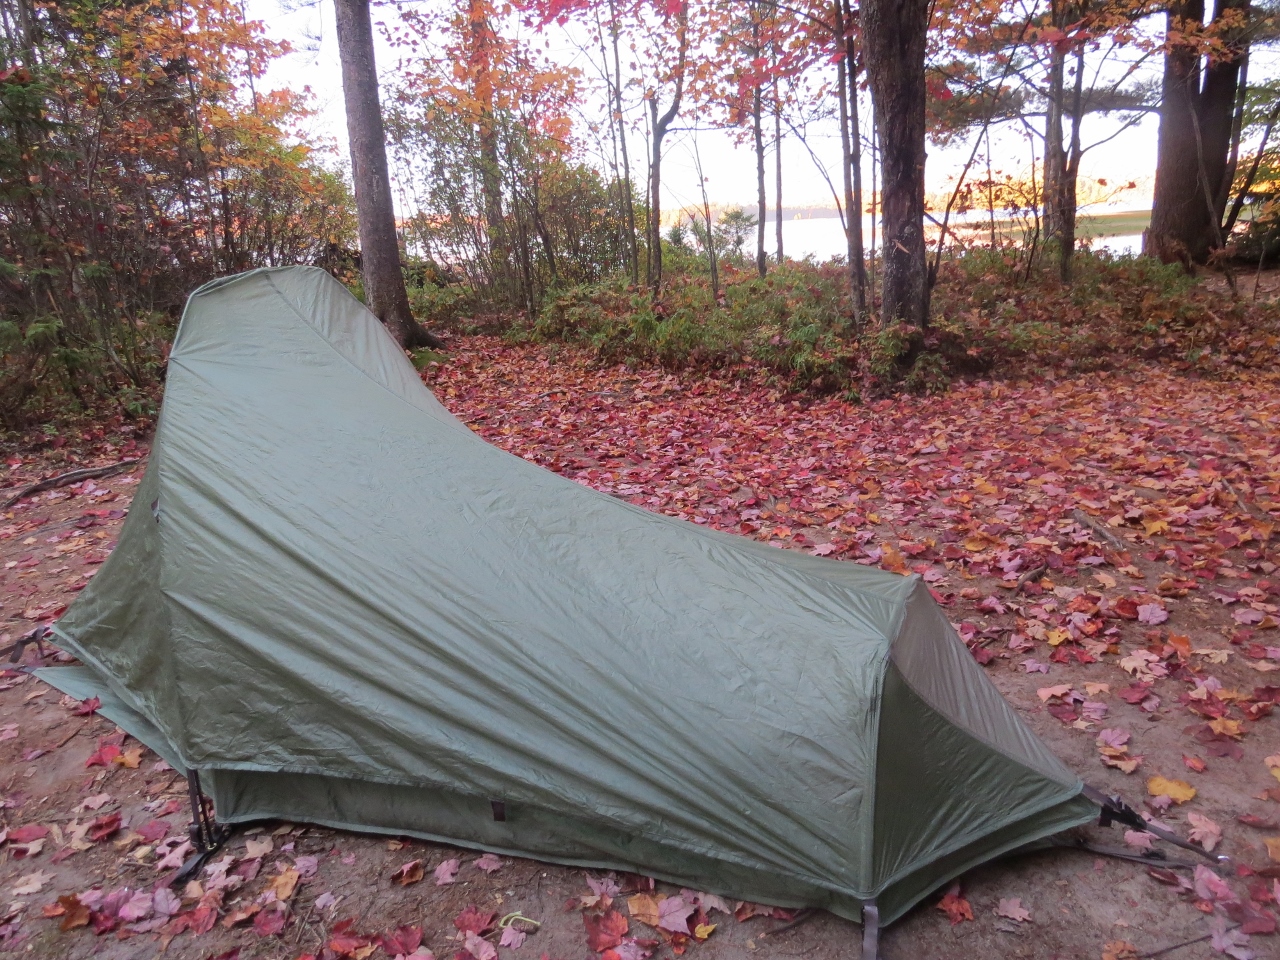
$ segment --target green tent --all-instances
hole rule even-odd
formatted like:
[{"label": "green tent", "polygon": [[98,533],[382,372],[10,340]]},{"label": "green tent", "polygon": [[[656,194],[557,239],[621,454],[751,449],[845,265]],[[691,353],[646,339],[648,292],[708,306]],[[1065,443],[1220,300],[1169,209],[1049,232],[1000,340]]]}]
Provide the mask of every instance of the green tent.
[{"label": "green tent", "polygon": [[115,551],[54,631],[85,666],[41,670],[47,681],[76,697],[100,696],[101,712],[201,782],[224,823],[276,818],[437,840],[566,864],[634,871],[698,889],[785,906],[817,906],[856,920],[872,899],[886,923],[971,866],[1098,816],[1079,779],[1033,734],[979,669],[920,579],[786,551],[648,512],[545,471],[485,443],[443,409],[376,318],[323,270],[293,267],[256,271],[207,284],[191,297],[170,356],[166,396],[149,463]]}]

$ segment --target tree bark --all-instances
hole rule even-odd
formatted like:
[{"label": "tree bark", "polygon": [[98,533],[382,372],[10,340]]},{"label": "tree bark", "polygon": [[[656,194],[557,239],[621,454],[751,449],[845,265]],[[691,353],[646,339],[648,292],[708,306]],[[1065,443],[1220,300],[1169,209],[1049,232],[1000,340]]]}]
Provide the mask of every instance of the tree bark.
[{"label": "tree bark", "polygon": [[926,328],[929,302],[924,231],[925,97],[925,46],[930,7],[930,0],[863,0],[861,7],[863,51],[875,110],[875,120],[880,143],[882,178],[881,195],[883,238],[882,320],[887,323],[900,321]]},{"label": "tree bark", "polygon": [[850,131],[848,161],[851,168],[852,193],[849,215],[853,241],[855,300],[860,321],[866,311],[867,297],[867,276],[863,227],[863,195],[861,161],[862,157],[861,130],[858,99],[858,62],[853,33],[851,28],[854,22],[851,0],[843,0],[843,18],[845,26],[844,48],[847,71]]},{"label": "tree bark", "polygon": [[[1158,142],[1158,155],[1151,224],[1144,238],[1144,251],[1166,262],[1203,263],[1222,242],[1221,224],[1227,196],[1219,188],[1228,167],[1240,66],[1247,52],[1247,42],[1228,44],[1228,53],[1205,64],[1192,43],[1171,43],[1165,54]],[[1189,24],[1194,31],[1204,19],[1205,0],[1182,0],[1171,5],[1167,13],[1168,31],[1175,32]],[[1229,11],[1249,11],[1249,0],[1217,0],[1212,23],[1218,24]]]},{"label": "tree bark", "polygon": [[783,224],[783,184],[781,107],[777,85],[778,81],[774,80],[774,101],[773,108],[775,151],[775,216],[776,261],[780,266],[784,261]]},{"label": "tree bark", "polygon": [[444,342],[421,327],[413,318],[403,277],[391,195],[383,125],[381,117],[369,5],[369,0],[335,0],[336,21],[353,177],[355,189],[362,272],[367,304],[403,348],[444,347]]},{"label": "tree bark", "polygon": [[675,67],[676,84],[672,100],[666,111],[660,115],[656,91],[649,101],[652,124],[652,146],[650,168],[650,204],[648,230],[649,256],[649,279],[652,297],[656,300],[661,291],[663,262],[662,258],[660,200],[662,149],[664,139],[680,108],[684,91],[685,69],[688,51],[687,38],[688,4],[687,0],[681,4],[677,13],[677,63]]},{"label": "tree bark", "polygon": [[756,263],[758,275],[763,279],[767,272],[767,258],[765,247],[767,204],[765,181],[765,165],[761,83],[756,65],[761,57],[761,5],[758,1],[751,4],[752,56],[753,63],[752,108],[753,134],[756,159],[757,187],[757,240]]}]

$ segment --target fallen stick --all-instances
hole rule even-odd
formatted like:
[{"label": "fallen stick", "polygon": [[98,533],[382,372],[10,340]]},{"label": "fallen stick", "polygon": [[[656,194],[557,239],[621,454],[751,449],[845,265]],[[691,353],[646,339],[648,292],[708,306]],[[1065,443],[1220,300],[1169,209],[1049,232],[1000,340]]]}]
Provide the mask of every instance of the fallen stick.
[{"label": "fallen stick", "polygon": [[1081,524],[1087,527],[1116,550],[1123,550],[1127,549],[1124,543],[1101,524],[1082,510],[1077,508],[1072,511],[1072,518]]},{"label": "fallen stick", "polygon": [[21,489],[0,506],[0,510],[7,509],[30,495],[85,480],[99,478],[111,475],[139,462],[139,458],[129,458],[115,464],[103,467],[84,468],[42,480]]},{"label": "fallen stick", "polygon": [[[1160,949],[1138,955],[1138,960],[1148,960],[1162,956],[1185,947],[1211,939],[1214,934],[1208,934],[1192,939],[1191,939]],[[1237,922],[1225,927],[1224,932],[1232,930],[1240,926]]]}]

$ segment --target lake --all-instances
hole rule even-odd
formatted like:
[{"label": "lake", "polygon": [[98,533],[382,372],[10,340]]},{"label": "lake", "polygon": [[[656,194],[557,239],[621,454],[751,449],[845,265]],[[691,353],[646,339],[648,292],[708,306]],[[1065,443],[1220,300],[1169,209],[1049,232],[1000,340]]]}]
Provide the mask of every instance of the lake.
[{"label": "lake", "polygon": [[[840,219],[834,217],[783,220],[783,248],[788,257],[799,259],[809,256],[821,261],[844,255],[846,249],[846,242]],[[1094,235],[1087,241],[1093,249],[1104,250],[1117,255],[1124,254],[1137,255],[1141,250],[1141,232],[1110,235]],[[766,224],[766,249],[774,250],[774,223]],[[872,223],[868,217],[864,222],[865,244],[870,245]],[[1132,217],[1124,225],[1132,229]],[[1082,227],[1093,224],[1082,219]],[[1098,217],[1097,221],[1105,221],[1106,217]],[[1105,233],[1105,224],[1099,225]],[[1090,232],[1082,228],[1081,233]]]}]

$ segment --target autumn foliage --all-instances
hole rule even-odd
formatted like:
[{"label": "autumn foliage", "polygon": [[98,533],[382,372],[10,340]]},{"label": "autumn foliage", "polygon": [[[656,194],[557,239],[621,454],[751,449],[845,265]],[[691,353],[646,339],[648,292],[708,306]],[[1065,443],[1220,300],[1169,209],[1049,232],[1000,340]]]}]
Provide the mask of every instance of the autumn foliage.
[{"label": "autumn foliage", "polygon": [[191,289],[214,276],[259,266],[320,260],[329,250],[348,245],[351,229],[347,187],[313,160],[312,147],[291,132],[307,110],[300,94],[259,89],[267,63],[286,48],[265,38],[262,24],[245,21],[240,4],[223,0],[146,4],[79,0],[33,7],[25,30],[9,21],[0,49],[12,64],[0,77],[0,422],[11,427],[42,411],[50,399],[66,398],[82,409],[114,403],[135,414],[149,408],[178,312]]}]

